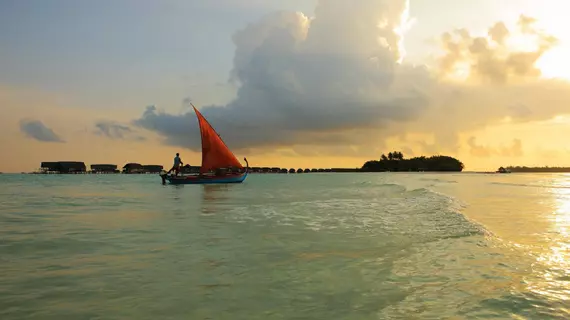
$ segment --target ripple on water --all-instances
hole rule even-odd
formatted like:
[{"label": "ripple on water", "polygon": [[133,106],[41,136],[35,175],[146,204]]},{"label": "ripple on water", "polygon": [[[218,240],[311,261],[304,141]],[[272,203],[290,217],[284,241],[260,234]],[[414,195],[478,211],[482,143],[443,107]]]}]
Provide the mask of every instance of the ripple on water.
[{"label": "ripple on water", "polygon": [[460,214],[464,204],[454,198],[433,191],[429,185],[444,185],[448,188],[462,188],[463,179],[456,176],[422,176],[410,182],[412,175],[252,175],[245,184],[237,186],[161,186],[157,177],[31,177],[32,184],[19,191],[7,191],[26,184],[20,178],[1,191],[0,218],[3,234],[0,247],[0,319],[40,318],[169,319],[291,319],[302,317],[320,319],[403,319],[496,317],[560,318],[566,311],[563,300],[554,300],[556,287],[561,298],[565,274],[553,266],[549,269],[558,285],[539,280],[545,278],[529,269],[537,257],[527,256],[499,241],[479,225]]}]

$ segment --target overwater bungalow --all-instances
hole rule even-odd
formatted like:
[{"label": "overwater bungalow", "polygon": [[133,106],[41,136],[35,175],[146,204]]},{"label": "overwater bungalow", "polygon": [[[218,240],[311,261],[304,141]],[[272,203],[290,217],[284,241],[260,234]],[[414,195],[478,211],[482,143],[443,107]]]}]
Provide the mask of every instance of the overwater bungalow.
[{"label": "overwater bungalow", "polygon": [[120,171],[116,168],[119,166],[112,164],[92,164],[91,166],[90,164],[91,172],[94,173],[101,173],[105,174],[116,173],[120,173]]},{"label": "overwater bungalow", "polygon": [[331,172],[344,173],[362,172],[360,168],[333,168],[332,167]]},{"label": "overwater bungalow", "polygon": [[161,165],[143,165],[142,168],[145,173],[159,173],[163,170],[163,166]]},{"label": "overwater bungalow", "polygon": [[137,174],[144,173],[144,169],[142,165],[138,163],[128,163],[124,165],[122,169],[123,169],[122,172],[126,174]]},{"label": "overwater bungalow", "polygon": [[200,171],[200,166],[193,166],[186,164],[188,165],[184,165],[181,170],[181,173],[186,174],[192,174],[199,173]]},{"label": "overwater bungalow", "polygon": [[40,169],[40,173],[50,173],[69,174],[86,173],[86,166],[84,162],[66,161],[59,161],[57,162],[41,162]]}]

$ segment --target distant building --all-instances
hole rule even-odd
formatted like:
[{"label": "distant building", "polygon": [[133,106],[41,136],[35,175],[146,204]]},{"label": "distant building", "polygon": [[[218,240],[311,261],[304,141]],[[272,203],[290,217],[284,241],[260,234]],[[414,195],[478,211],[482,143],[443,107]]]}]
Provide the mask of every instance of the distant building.
[{"label": "distant building", "polygon": [[344,173],[357,172],[361,172],[361,169],[357,168],[333,168],[328,170],[330,170],[330,172]]},{"label": "distant building", "polygon": [[123,173],[128,174],[135,174],[144,173],[144,169],[142,165],[138,163],[128,163],[123,166]]},{"label": "distant building", "polygon": [[93,164],[89,167],[91,168],[91,172],[96,173],[119,173],[119,170],[117,170],[117,165],[111,164]]},{"label": "distant building", "polygon": [[186,164],[188,165],[184,165],[181,169],[181,173],[186,174],[192,174],[199,173],[200,171],[200,166],[193,166]]},{"label": "distant building", "polygon": [[41,162],[40,167],[40,172],[43,173],[56,173],[59,169],[59,167],[58,162]]},{"label": "distant building", "polygon": [[142,167],[144,171],[144,172],[149,173],[159,173],[163,170],[163,166],[161,165],[143,165]]},{"label": "distant building", "polygon": [[62,161],[56,162],[41,162],[40,169],[41,173],[63,173],[67,174],[76,173],[86,173],[86,166],[84,162]]}]

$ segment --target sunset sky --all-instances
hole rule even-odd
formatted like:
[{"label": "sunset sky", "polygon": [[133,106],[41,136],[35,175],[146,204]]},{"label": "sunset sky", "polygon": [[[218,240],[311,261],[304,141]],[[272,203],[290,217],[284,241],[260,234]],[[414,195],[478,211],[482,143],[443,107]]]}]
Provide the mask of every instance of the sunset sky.
[{"label": "sunset sky", "polygon": [[252,166],[311,167],[360,167],[366,160],[379,158],[383,151],[401,150],[405,156],[444,154],[454,156],[465,162],[466,170],[494,170],[501,165],[570,165],[570,20],[567,16],[570,6],[568,0],[360,0],[356,1],[336,0],[99,0],[5,0],[0,2],[0,139],[0,172],[32,171],[39,167],[41,161],[83,161],[87,164],[112,163],[122,166],[128,162],[170,166],[175,152],[180,152],[185,163],[200,165],[199,132],[189,101],[198,107],[238,157],[247,156]]}]

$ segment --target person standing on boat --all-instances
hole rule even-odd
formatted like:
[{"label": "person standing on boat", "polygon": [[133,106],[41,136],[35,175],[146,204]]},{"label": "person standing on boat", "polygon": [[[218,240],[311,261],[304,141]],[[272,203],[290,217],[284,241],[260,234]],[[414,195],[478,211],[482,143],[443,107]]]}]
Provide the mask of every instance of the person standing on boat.
[{"label": "person standing on boat", "polygon": [[173,167],[166,173],[168,174],[174,170],[175,171],[175,175],[178,175],[179,171],[180,173],[180,168],[183,163],[179,155],[179,153],[176,153],[176,155],[174,158],[174,163]]}]

